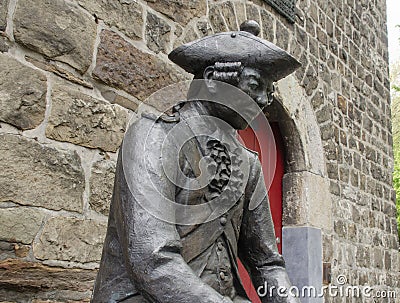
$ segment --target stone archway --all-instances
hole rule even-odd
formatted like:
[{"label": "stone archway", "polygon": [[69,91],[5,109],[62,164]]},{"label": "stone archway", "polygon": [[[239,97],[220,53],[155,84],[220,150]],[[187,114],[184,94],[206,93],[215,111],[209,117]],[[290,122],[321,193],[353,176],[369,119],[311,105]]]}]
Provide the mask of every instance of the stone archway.
[{"label": "stone archway", "polygon": [[[318,123],[311,105],[303,89],[298,83],[295,77],[292,75],[278,82],[276,89],[276,102],[267,109],[265,113],[269,121],[278,122],[285,146],[285,173],[283,179],[283,228],[282,247],[287,266],[287,270],[293,284],[298,287],[313,286],[319,291],[322,286],[322,234],[330,234],[332,230],[332,204],[324,157],[324,152]],[[323,302],[314,297],[312,302]],[[304,302],[309,302],[306,297]]]}]

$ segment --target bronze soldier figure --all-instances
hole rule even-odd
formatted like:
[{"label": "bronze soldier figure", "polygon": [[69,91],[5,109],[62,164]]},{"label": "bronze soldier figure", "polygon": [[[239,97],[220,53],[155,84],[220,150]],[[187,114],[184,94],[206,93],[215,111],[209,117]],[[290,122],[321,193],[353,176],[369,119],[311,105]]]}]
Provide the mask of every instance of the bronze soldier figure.
[{"label": "bronze soldier figure", "polygon": [[[254,20],[242,24],[240,31],[221,33],[206,37],[177,48],[168,57],[199,80],[200,84],[192,85],[188,98],[191,102],[183,102],[174,107],[172,115],[155,118],[150,115],[144,115],[129,128],[119,155],[108,226],[100,267],[91,302],[98,303],[107,302],[210,303],[249,302],[238,274],[237,259],[241,260],[248,271],[255,286],[270,285],[274,291],[262,298],[262,302],[298,302],[297,298],[290,296],[287,291],[291,286],[285,270],[284,260],[278,252],[268,198],[257,153],[245,148],[237,139],[236,130],[246,128],[256,113],[251,112],[251,106],[243,107],[243,94],[255,101],[259,111],[272,101],[273,83],[295,71],[301,65],[286,52],[269,42],[258,38],[259,26]],[[225,92],[223,83],[241,91],[242,95],[223,97],[224,102],[210,102]]]}]

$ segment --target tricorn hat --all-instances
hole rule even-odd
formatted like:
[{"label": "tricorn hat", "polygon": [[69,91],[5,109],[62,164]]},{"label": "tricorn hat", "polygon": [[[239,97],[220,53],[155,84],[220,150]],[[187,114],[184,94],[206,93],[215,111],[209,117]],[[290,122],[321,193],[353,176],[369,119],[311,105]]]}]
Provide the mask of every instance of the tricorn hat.
[{"label": "tricorn hat", "polygon": [[181,67],[188,72],[195,75],[202,71],[209,66],[213,65],[217,62],[240,62],[247,67],[253,67],[259,69],[270,77],[272,81],[277,81],[285,77],[293,72],[302,65],[298,61],[285,51],[272,43],[258,37],[260,30],[258,23],[254,21],[246,21],[240,27],[240,31],[224,32],[205,37],[178,47],[169,54],[169,59]]}]

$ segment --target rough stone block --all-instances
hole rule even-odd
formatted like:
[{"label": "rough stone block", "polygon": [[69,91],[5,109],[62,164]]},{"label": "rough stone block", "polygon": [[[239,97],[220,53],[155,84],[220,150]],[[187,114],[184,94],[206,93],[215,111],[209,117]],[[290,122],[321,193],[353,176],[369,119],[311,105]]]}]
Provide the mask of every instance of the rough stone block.
[{"label": "rough stone block", "polygon": [[273,42],[275,38],[275,25],[276,21],[272,14],[269,12],[265,10],[263,10],[261,11],[261,15],[263,30],[263,35],[266,40]]},{"label": "rough stone block", "polygon": [[47,89],[46,78],[43,73],[26,66],[12,58],[6,55],[0,54],[0,121],[6,122],[24,130],[35,128],[43,121],[46,107],[46,93]]},{"label": "rough stone block", "polygon": [[236,2],[238,3],[234,3],[235,8],[236,16],[239,26],[245,21],[247,20],[246,15],[246,4],[244,3]]},{"label": "rough stone block", "polygon": [[220,3],[221,8],[221,12],[225,20],[229,30],[234,31],[238,30],[238,24],[237,24],[235,12],[233,3],[229,1],[221,4]]},{"label": "rough stone block", "polygon": [[54,210],[59,210],[63,209],[78,212],[82,212],[83,204],[82,196],[84,191],[84,175],[79,156],[74,152],[68,152],[59,150],[19,136],[7,134],[0,134],[0,169],[1,173],[0,178],[0,201],[11,201],[19,204],[43,207]]},{"label": "rough stone block", "polygon": [[9,48],[9,40],[4,36],[0,36],[0,52],[8,52]]},{"label": "rough stone block", "polygon": [[107,161],[105,160],[96,162],[93,166],[90,181],[90,204],[91,208],[95,211],[103,214],[108,216],[110,204],[113,191],[113,187],[115,174],[116,163],[113,161]]},{"label": "rough stone block", "polygon": [[215,33],[223,32],[228,30],[225,23],[224,19],[219,9],[219,6],[215,5],[211,6],[210,5],[209,14],[210,23]]},{"label": "rough stone block", "polygon": [[197,22],[197,28],[200,33],[202,37],[210,35],[212,35],[211,25],[208,22],[204,20],[201,20]]},{"label": "rough stone block", "polygon": [[332,230],[332,202],[329,190],[329,185],[328,180],[318,175],[307,172],[294,172],[285,175],[283,181],[283,201],[285,201],[284,209],[286,209],[283,216],[284,225],[307,225],[320,228],[327,231]]},{"label": "rough stone block", "polygon": [[131,100],[120,95],[119,95],[113,91],[108,89],[104,89],[106,90],[101,91],[102,96],[108,101],[113,104],[117,104],[125,108],[129,109],[133,111],[137,111],[138,107],[139,106],[137,102]]},{"label": "rough stone block", "polygon": [[146,0],[147,3],[155,10],[167,16],[173,20],[183,25],[187,24],[191,20],[196,17],[200,17],[206,14],[207,2],[206,0],[184,0],[186,1],[178,0]]},{"label": "rough stone block", "polygon": [[39,210],[26,207],[20,207],[16,208],[0,208],[0,239],[12,242],[16,242],[26,244],[30,244],[33,240],[39,230],[40,227],[45,216],[45,213]]},{"label": "rough stone block", "polygon": [[90,262],[96,262],[100,261],[103,243],[105,237],[106,227],[106,223],[89,220],[83,220],[75,218],[56,217],[51,219],[46,223],[42,233],[38,242],[33,244],[33,250],[35,257],[41,260],[60,260],[85,263]]},{"label": "rough stone block", "polygon": [[98,1],[88,0],[79,0],[78,3],[90,13],[96,15],[100,19],[110,26],[114,26],[129,37],[133,39],[142,38],[143,18],[142,19],[143,9],[141,5],[135,1],[118,0],[112,1],[102,0]]},{"label": "rough stone block", "polygon": [[193,27],[188,27],[185,33],[178,39],[174,42],[174,48],[176,48],[182,45],[183,44],[191,42],[198,39],[199,37],[197,33]]},{"label": "rough stone block", "polygon": [[153,93],[162,88],[171,84],[187,79],[172,66],[149,54],[141,51],[123,39],[118,35],[110,31],[103,31],[101,35],[101,41],[98,52],[96,66],[93,73],[95,77],[107,84],[124,90],[143,101]]},{"label": "rough stone block", "polygon": [[51,59],[66,63],[83,73],[90,67],[96,35],[96,25],[93,18],[92,18],[77,6],[65,0],[39,0],[35,1],[21,0],[17,4],[14,16],[14,34],[16,41],[35,51],[39,52]]},{"label": "rough stone block", "polygon": [[6,27],[7,21],[7,16],[8,6],[9,0],[0,0],[0,31],[4,31]]},{"label": "rough stone block", "polygon": [[[5,241],[1,241],[0,239],[0,259],[5,260],[3,259],[14,258],[23,258],[27,257],[31,248],[31,244],[27,245],[21,244],[22,242],[15,243],[15,241],[8,242],[11,240]],[[9,238],[8,233],[5,238]],[[0,292],[0,296],[1,298],[1,294]]]},{"label": "rough stone block", "polygon": [[48,71],[53,73],[56,75],[69,81],[88,88],[93,88],[93,86],[88,82],[83,79],[83,77],[78,76],[75,74],[57,65],[60,63],[52,62],[48,62],[48,60],[37,60],[34,58],[25,55],[25,59],[40,69]]},{"label": "rough stone block", "polygon": [[285,50],[287,50],[289,45],[290,34],[283,23],[279,22],[276,22],[276,45],[281,48]]},{"label": "rough stone block", "polygon": [[122,141],[128,120],[128,111],[116,105],[109,104],[108,102],[93,98],[65,85],[57,85],[53,87],[52,96],[52,107],[46,132],[47,137],[60,141],[64,141],[92,148],[99,148],[106,151],[116,151],[119,147]]},{"label": "rough stone block", "polygon": [[[0,261],[0,281],[2,288],[6,289],[29,290],[33,292],[44,291],[58,290],[60,294],[64,290],[83,292],[92,289],[96,274],[96,270],[69,269],[47,266],[37,263],[14,259],[9,259],[7,260]],[[39,302],[47,302],[45,301],[36,301]]]},{"label": "rough stone block", "polygon": [[162,52],[166,53],[169,52],[168,45],[169,45],[171,28],[169,24],[162,19],[155,15],[149,12],[147,15],[146,29],[145,30],[146,34],[147,46],[153,51],[157,53]]}]

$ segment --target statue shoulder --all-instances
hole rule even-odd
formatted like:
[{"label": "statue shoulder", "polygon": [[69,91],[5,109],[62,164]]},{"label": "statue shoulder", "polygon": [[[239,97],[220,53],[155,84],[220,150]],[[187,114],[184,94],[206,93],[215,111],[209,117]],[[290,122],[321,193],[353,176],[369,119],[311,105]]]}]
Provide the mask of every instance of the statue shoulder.
[{"label": "statue shoulder", "polygon": [[166,113],[159,115],[157,115],[153,113],[147,113],[145,112],[140,115],[144,118],[149,119],[157,123],[163,122],[168,123],[176,123],[180,122],[180,116],[179,112],[175,112],[171,114],[166,114]]},{"label": "statue shoulder", "polygon": [[243,147],[247,154],[247,156],[249,160],[250,169],[254,176],[253,177],[258,175],[262,170],[262,166],[260,161],[259,158],[259,153],[246,147],[247,146],[243,146]]}]

